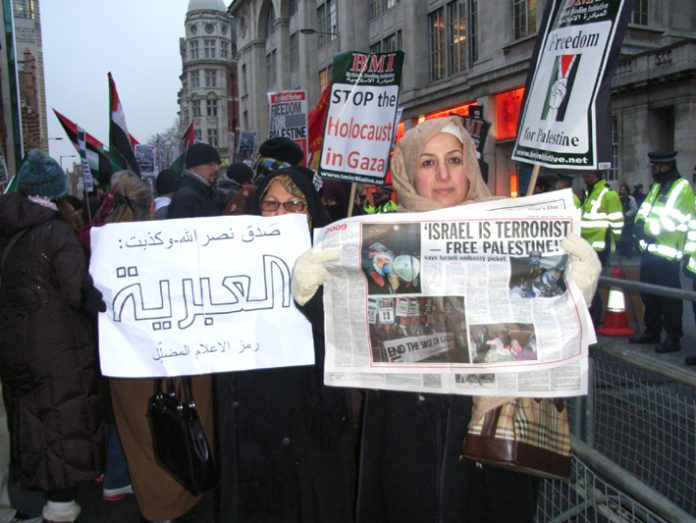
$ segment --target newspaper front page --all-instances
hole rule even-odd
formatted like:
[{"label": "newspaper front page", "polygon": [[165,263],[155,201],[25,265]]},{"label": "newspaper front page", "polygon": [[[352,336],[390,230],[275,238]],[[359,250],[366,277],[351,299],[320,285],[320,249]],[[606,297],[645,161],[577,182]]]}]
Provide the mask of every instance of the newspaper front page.
[{"label": "newspaper front page", "polygon": [[326,333],[325,383],[329,385],[436,393],[557,397],[581,395],[587,393],[588,345],[595,342],[594,331],[582,294],[568,276],[568,256],[559,244],[570,232],[579,233],[579,216],[569,190],[523,198],[496,200],[424,213],[399,213],[357,217],[340,221],[315,232],[315,250],[340,250],[340,259],[327,267],[333,277],[325,287]]}]

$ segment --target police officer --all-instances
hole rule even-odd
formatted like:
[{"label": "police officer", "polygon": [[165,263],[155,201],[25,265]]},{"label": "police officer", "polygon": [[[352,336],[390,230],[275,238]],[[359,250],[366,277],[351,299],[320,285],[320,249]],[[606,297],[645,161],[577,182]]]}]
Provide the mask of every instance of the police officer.
[{"label": "police officer", "polygon": [[[694,193],[688,181],[681,177],[676,167],[676,151],[655,151],[648,154],[654,181],[636,216],[634,233],[641,253],[640,278],[641,282],[677,288],[681,287],[679,276],[680,264],[684,254],[685,239],[691,216],[694,209]],[[642,293],[641,297],[644,305],[644,317],[645,329],[644,333],[630,338],[629,343],[660,343],[654,350],[659,353],[675,352],[681,350],[680,339],[683,335],[682,326],[682,300],[664,297],[653,294]],[[661,343],[661,334],[664,327],[667,336]]]},{"label": "police officer", "polygon": [[[555,190],[561,190],[567,188],[573,189],[574,175],[562,172],[556,172],[557,178],[554,187]],[[581,204],[580,200],[577,195],[573,191],[573,202],[576,208],[580,208]]]},{"label": "police officer", "polygon": [[[582,174],[586,187],[581,203],[581,237],[589,242],[597,253],[603,268],[607,265],[612,249],[620,238],[623,227],[623,219],[622,206],[618,194],[612,189],[608,187],[601,171],[589,171]],[[602,315],[602,300],[598,289],[593,298],[590,308],[590,314],[594,324],[598,325]]]}]

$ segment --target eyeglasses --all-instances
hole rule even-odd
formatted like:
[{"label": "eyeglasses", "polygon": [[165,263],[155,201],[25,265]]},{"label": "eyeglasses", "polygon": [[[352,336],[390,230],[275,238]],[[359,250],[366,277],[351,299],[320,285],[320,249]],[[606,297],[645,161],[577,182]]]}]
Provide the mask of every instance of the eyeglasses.
[{"label": "eyeglasses", "polygon": [[296,213],[302,212],[306,207],[305,203],[297,200],[292,200],[284,202],[280,202],[276,200],[261,200],[259,205],[261,211],[269,212],[273,212],[278,210],[278,208],[282,205],[287,212]]}]

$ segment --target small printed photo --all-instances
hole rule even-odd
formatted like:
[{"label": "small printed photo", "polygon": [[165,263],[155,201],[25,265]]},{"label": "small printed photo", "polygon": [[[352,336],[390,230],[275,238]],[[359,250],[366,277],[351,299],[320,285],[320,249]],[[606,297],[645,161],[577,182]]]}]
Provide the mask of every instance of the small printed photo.
[{"label": "small printed photo", "polygon": [[567,263],[567,255],[560,255],[544,257],[539,253],[531,253],[528,257],[510,257],[511,271],[509,285],[511,297],[528,298],[561,296],[566,290],[565,275]]},{"label": "small printed photo", "polygon": [[536,338],[533,324],[515,323],[500,323],[496,324],[473,325],[469,327],[474,363],[497,363],[511,361],[518,361],[537,360]]},{"label": "small printed photo", "polygon": [[421,250],[420,239],[420,223],[402,223],[400,224],[362,224],[362,235],[361,265],[368,284],[368,295],[395,294],[417,294],[421,292],[420,279]]},{"label": "small printed photo", "polygon": [[372,363],[412,364],[417,362],[428,363],[470,363],[464,302],[464,297],[449,297],[368,297],[368,318]]}]

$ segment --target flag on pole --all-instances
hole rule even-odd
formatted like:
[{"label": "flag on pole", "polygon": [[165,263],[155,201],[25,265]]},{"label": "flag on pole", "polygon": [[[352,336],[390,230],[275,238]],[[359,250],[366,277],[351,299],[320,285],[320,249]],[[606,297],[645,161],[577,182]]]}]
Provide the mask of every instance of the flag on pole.
[{"label": "flag on pole", "polygon": [[134,155],[132,138],[128,131],[124,113],[116,88],[113,78],[110,72],[108,73],[109,87],[110,111],[109,155],[112,166],[114,170],[119,170],[128,169],[140,175],[139,167]]},{"label": "flag on pole", "polygon": [[[104,187],[109,185],[112,172],[113,172],[106,148],[102,143],[93,136],[85,132],[85,154],[93,177]],[[80,152],[77,131],[78,125],[53,108],[54,112],[65,132],[78,153]]]},{"label": "flag on pole", "polygon": [[172,163],[169,168],[177,172],[183,172],[185,165],[185,155],[188,148],[195,142],[194,122],[192,121],[183,135],[179,145],[179,154],[175,160]]},{"label": "flag on pole", "polygon": [[315,106],[310,112],[308,116],[308,153],[311,157],[310,163],[310,167],[314,169],[318,168],[318,163],[320,154],[317,154],[322,150],[323,135],[327,113],[328,113],[328,105],[331,88],[331,82],[325,88]]}]

